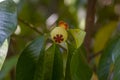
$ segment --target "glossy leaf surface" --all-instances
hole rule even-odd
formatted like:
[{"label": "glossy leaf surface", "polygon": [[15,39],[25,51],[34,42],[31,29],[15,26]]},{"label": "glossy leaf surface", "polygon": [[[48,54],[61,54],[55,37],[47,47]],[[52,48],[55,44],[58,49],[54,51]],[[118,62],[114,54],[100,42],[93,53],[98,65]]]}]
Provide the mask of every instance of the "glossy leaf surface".
[{"label": "glossy leaf surface", "polygon": [[33,80],[34,76],[34,74],[37,62],[38,58],[39,58],[40,52],[42,49],[44,44],[45,38],[44,36],[41,36],[39,37],[32,42],[24,49],[19,58],[17,65],[16,76],[16,80]]},{"label": "glossy leaf surface", "polygon": [[17,13],[16,4],[11,0],[7,0],[0,2],[0,47],[6,38],[7,39],[15,30],[17,26]]}]

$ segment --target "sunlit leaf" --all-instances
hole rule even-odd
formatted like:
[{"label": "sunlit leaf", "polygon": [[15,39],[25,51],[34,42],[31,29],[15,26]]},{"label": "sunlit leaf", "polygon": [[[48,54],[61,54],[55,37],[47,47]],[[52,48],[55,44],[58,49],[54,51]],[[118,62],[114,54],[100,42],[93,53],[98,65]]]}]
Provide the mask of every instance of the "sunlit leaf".
[{"label": "sunlit leaf", "polygon": [[95,37],[94,50],[95,54],[96,53],[102,50],[102,48],[103,50],[106,44],[108,40],[109,41],[110,38],[113,32],[113,30],[114,32],[117,26],[117,22],[115,21],[111,21],[113,22],[110,22],[102,27],[96,34]]},{"label": "sunlit leaf", "polygon": [[[96,34],[95,37],[95,41],[93,51],[94,49],[94,53],[96,53],[104,49],[112,34],[115,30],[117,26],[117,22],[115,21],[111,21],[113,22],[110,22],[102,27]],[[99,59],[100,59],[100,55],[96,57],[95,60],[96,65],[98,65]]]},{"label": "sunlit leaf", "polygon": [[6,38],[7,39],[14,31],[15,31],[17,23],[17,15],[16,4],[11,0],[6,0],[0,3],[0,47]]},{"label": "sunlit leaf", "polygon": [[86,35],[85,31],[78,29],[71,29],[69,30],[72,35],[73,36],[76,43],[75,42],[76,48],[79,48],[83,42],[85,37],[85,33]]},{"label": "sunlit leaf", "polygon": [[0,45],[0,71],[1,69],[3,64],[6,57],[8,51],[9,43],[8,39],[6,39],[2,45],[1,47]]}]

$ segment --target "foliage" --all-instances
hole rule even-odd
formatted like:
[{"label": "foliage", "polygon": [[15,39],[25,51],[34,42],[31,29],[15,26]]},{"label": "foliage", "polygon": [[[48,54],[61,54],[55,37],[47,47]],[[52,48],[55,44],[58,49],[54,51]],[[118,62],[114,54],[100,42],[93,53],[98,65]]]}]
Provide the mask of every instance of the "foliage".
[{"label": "foliage", "polygon": [[[1,68],[0,75],[0,80],[120,80],[120,64],[119,66],[120,59],[120,37],[119,32],[120,25],[119,21],[120,13],[120,0],[98,0],[97,4],[91,4],[96,6],[96,18],[95,22],[91,28],[91,30],[86,30],[85,23],[87,24],[87,20],[85,21],[86,14],[85,10],[90,9],[85,5],[90,1],[84,0],[1,0],[0,3],[0,70]],[[63,24],[59,25],[59,21],[63,20],[64,26]],[[62,40],[62,42],[58,41],[56,44],[56,37],[53,36],[57,36],[57,40]],[[90,41],[86,41],[86,36]],[[87,43],[87,46],[83,44],[83,43]],[[64,28],[69,25],[69,27],[64,29]],[[94,1],[96,0],[92,0],[90,2]],[[87,13],[87,18],[89,15]],[[54,32],[51,34],[52,30]],[[90,33],[90,36],[87,35]]]}]

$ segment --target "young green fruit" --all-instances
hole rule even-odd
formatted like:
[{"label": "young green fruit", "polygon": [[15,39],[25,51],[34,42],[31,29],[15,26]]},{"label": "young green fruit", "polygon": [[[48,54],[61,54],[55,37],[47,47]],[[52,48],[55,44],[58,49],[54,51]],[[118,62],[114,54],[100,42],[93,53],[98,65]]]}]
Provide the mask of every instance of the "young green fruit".
[{"label": "young green fruit", "polygon": [[50,36],[51,34],[51,38],[54,42],[58,44],[66,41],[68,36],[66,29],[62,27],[56,27],[51,31]]}]

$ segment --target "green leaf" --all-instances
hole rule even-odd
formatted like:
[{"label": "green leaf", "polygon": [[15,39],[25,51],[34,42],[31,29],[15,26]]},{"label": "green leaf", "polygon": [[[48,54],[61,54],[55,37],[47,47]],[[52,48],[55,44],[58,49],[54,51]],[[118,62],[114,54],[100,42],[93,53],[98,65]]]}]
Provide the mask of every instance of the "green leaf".
[{"label": "green leaf", "polygon": [[[75,80],[73,79],[72,78],[72,73],[70,68],[71,66],[70,67],[71,63],[71,59],[73,55],[76,50],[76,49],[73,45],[73,44],[68,43],[68,53],[66,67],[65,76],[65,80]],[[82,56],[86,58],[86,51],[85,53],[84,49],[82,45],[78,50],[77,48],[78,53],[80,53],[82,55],[84,55]]]},{"label": "green leaf", "polygon": [[43,50],[40,52],[39,59],[37,63],[36,72],[35,73],[34,80],[52,80],[53,64],[54,60],[55,46],[56,45],[52,45],[52,46],[45,51],[46,50]]},{"label": "green leaf", "polygon": [[113,74],[114,72],[113,80],[119,80],[120,78],[120,54],[119,56],[116,60],[115,63],[114,68],[113,71],[114,69]]},{"label": "green leaf", "polygon": [[35,70],[38,59],[41,51],[45,42],[45,37],[43,36],[41,36],[39,37],[29,44],[23,51],[20,56],[17,64],[16,75],[16,80],[33,80]]},{"label": "green leaf", "polygon": [[44,73],[45,71],[44,76],[44,80],[52,80],[52,75],[53,69],[54,59],[55,49],[55,45],[54,44],[46,51],[45,56],[45,69]]},{"label": "green leaf", "polygon": [[[116,68],[118,71],[118,64],[115,63],[118,63],[118,59],[117,59],[120,55],[120,40],[119,36],[110,41],[105,50],[101,57],[99,64],[98,71],[98,76],[100,80],[105,80],[109,79],[110,74],[109,76],[110,72],[111,74],[111,67],[115,66],[114,67],[115,71],[114,73],[114,76],[118,75],[119,72],[116,72]],[[114,80],[120,80],[118,79],[114,78],[116,79]]]},{"label": "green leaf", "polygon": [[71,29],[69,30],[72,35],[74,38],[76,46],[76,48],[79,48],[83,42],[86,34],[85,31],[84,31],[80,29]]},{"label": "green leaf", "polygon": [[52,45],[47,51],[43,50],[41,51],[37,65],[35,74],[34,79],[35,80],[62,80],[63,78],[63,65],[62,54],[61,54],[59,49],[56,44],[56,46],[54,45]]},{"label": "green leaf", "polygon": [[[111,36],[115,30],[117,26],[117,22],[115,21],[111,21],[113,22],[108,22],[110,23],[106,24],[100,29],[99,30],[96,34],[95,37],[95,41],[93,51],[94,49],[94,53],[98,53],[100,51],[104,49],[107,43],[111,37]],[[99,62],[100,57],[100,55],[96,57],[95,60],[97,67]]]},{"label": "green leaf", "polygon": [[96,34],[95,37],[94,49],[94,53],[96,53],[104,49],[106,45],[106,44],[109,40],[113,32],[113,30],[114,32],[117,26],[117,22],[115,21],[111,21],[113,22],[110,22],[102,27]]},{"label": "green leaf", "polygon": [[43,48],[40,53],[39,58],[36,64],[36,65],[35,69],[36,67],[33,80],[44,80],[44,74],[45,60],[45,53],[44,48]]},{"label": "green leaf", "polygon": [[16,4],[11,0],[6,0],[0,3],[0,46],[1,46],[5,39],[6,39],[15,31],[17,23],[17,13]]},{"label": "green leaf", "polygon": [[108,44],[103,53],[101,56],[98,67],[98,76],[100,80],[107,80],[109,73],[110,69],[110,65],[113,63],[112,60],[112,56],[113,48],[116,46],[118,39],[114,39],[116,40],[111,40]]},{"label": "green leaf", "polygon": [[68,53],[66,66],[65,76],[65,80],[72,80],[71,76],[71,72],[70,68],[71,60],[73,54],[75,50],[76,49],[72,46],[73,45],[68,43]]},{"label": "green leaf", "polygon": [[72,80],[90,80],[92,76],[92,71],[85,60],[84,56],[77,50],[73,53],[73,55],[71,61],[71,65],[70,66],[71,72]]},{"label": "green leaf", "polygon": [[52,80],[63,80],[63,62],[62,53],[60,51],[58,46],[56,45],[55,51],[54,60],[53,69]]},{"label": "green leaf", "polygon": [[9,42],[7,38],[3,43],[1,47],[0,45],[0,71],[1,69],[3,64],[6,57],[9,45]]},{"label": "green leaf", "polygon": [[120,66],[119,61],[120,63],[120,35],[119,38],[117,42],[115,47],[113,49],[112,56],[112,60],[114,64],[113,75],[114,73],[113,80],[119,80],[120,78]]},{"label": "green leaf", "polygon": [[18,55],[11,57],[5,61],[5,62],[1,71],[0,72],[0,80],[2,80],[4,77],[5,79],[5,77],[8,73],[8,71],[9,73],[11,69],[16,66],[18,58]]}]

